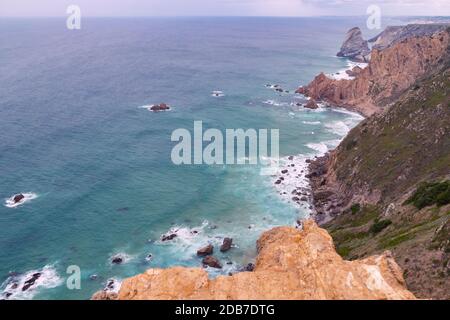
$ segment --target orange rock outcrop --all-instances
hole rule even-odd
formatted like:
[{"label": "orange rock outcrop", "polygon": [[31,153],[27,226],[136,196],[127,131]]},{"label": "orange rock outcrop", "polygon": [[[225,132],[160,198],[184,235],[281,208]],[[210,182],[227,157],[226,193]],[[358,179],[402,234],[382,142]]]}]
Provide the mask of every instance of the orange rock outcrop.
[{"label": "orange rock outcrop", "polygon": [[[318,227],[312,220],[307,220],[302,231],[289,227],[279,227],[264,233],[257,242],[258,254],[255,271],[238,273],[231,276],[221,276],[210,280],[206,271],[200,268],[189,268],[177,267],[166,269],[151,269],[140,275],[124,280],[118,295],[113,297],[123,300],[170,300],[199,299],[204,300],[225,299],[229,300],[254,299],[262,300],[275,299],[289,300],[318,299],[415,299],[414,295],[406,289],[401,270],[388,252],[362,260],[345,261],[336,253],[332,239],[326,231]],[[112,298],[102,292],[95,295],[93,299],[103,299]]]}]

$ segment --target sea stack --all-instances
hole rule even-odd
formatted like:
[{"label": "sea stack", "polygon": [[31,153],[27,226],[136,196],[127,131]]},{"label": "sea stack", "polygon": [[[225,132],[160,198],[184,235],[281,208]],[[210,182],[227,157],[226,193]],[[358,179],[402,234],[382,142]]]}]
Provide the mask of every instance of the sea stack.
[{"label": "sea stack", "polygon": [[345,57],[357,62],[368,62],[370,58],[370,50],[367,41],[363,39],[361,31],[359,27],[354,27],[347,32],[346,37],[342,46],[340,50],[337,54],[338,57]]}]

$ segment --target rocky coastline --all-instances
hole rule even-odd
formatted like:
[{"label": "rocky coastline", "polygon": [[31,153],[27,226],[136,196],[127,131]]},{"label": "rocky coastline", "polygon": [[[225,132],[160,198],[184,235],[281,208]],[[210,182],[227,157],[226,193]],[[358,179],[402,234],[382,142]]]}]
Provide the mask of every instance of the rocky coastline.
[{"label": "rocky coastline", "polygon": [[[388,29],[374,40],[378,47],[372,51],[372,58],[367,68],[359,71],[354,80],[331,80],[322,74],[300,91],[315,98],[321,98],[362,113],[369,117],[352,130],[337,148],[323,156],[314,159],[309,166],[309,177],[315,210],[313,216],[316,222],[329,231],[335,241],[337,251],[346,259],[360,259],[389,249],[403,270],[407,286],[418,297],[428,299],[450,299],[449,229],[450,195],[442,195],[438,204],[429,201],[424,205],[411,205],[411,197],[435,197],[431,188],[425,196],[420,193],[426,185],[445,188],[450,178],[450,107],[450,50],[448,25],[415,25]],[[358,94],[350,97],[347,90]]]},{"label": "rocky coastline", "polygon": [[119,293],[98,292],[91,298],[95,300],[260,300],[271,300],[359,299],[415,299],[414,295],[406,289],[401,270],[392,258],[389,252],[358,261],[345,261],[335,251],[332,239],[326,231],[320,228],[311,220],[303,222],[303,231],[288,227],[279,227],[264,233],[257,242],[258,255],[256,264],[251,272],[243,272],[228,276],[221,276],[211,280],[205,270],[198,268],[189,268],[177,267],[166,269],[150,269],[140,275],[124,280]]},{"label": "rocky coastline", "polygon": [[[419,79],[423,78],[443,64],[442,57],[447,54],[448,47],[450,40],[448,29],[449,25],[438,25],[434,33],[428,35],[433,29],[426,25],[426,31],[420,32],[421,28],[416,28],[414,32],[404,32],[399,39],[392,37],[386,40],[382,32],[377,39],[378,43],[383,43],[383,49],[378,49],[375,45],[370,54],[370,60],[366,69],[356,68],[350,71],[354,78],[350,80],[339,80],[333,79],[322,73],[316,76],[314,80],[307,85],[299,88],[297,92],[305,95],[317,101],[322,101],[332,106],[344,107],[350,110],[358,112],[366,116],[370,116],[376,113],[381,112],[394,102],[414,83]],[[354,55],[345,51],[350,58]]]},{"label": "rocky coastline", "polygon": [[[428,179],[442,179],[449,163],[448,127],[449,75],[450,33],[448,25],[433,27],[392,27],[370,41],[374,43],[371,52],[358,27],[351,29],[338,55],[370,64],[364,69],[358,67],[351,70],[352,81],[331,79],[322,73],[306,86],[298,88],[297,92],[310,98],[310,108],[314,108],[321,102],[358,112],[368,117],[348,135],[337,149],[308,162],[310,193],[300,195],[313,200],[312,220],[299,221],[297,229],[288,227],[276,228],[264,233],[257,242],[258,254],[256,264],[246,271],[210,280],[205,270],[197,268],[150,269],[143,274],[124,280],[118,293],[101,291],[92,296],[93,300],[224,299],[391,299],[450,298],[448,246],[449,205],[428,211],[420,210],[423,216],[416,218],[417,209],[402,206],[421,181]],[[436,169],[423,169],[424,163],[410,159],[426,149],[442,162],[434,163]],[[213,250],[210,246],[199,249],[198,255],[203,257],[203,264],[215,268],[221,267],[212,255]],[[412,144],[416,147],[415,154],[396,152],[411,149]],[[426,131],[423,126],[432,127],[434,122],[437,132]],[[424,112],[425,104],[433,108],[430,113]],[[281,178],[276,178],[275,185],[281,184]],[[222,245],[229,249],[231,240]],[[300,205],[302,199],[292,194]],[[438,275],[430,270],[438,267]],[[388,150],[383,149],[380,145],[389,146]]]}]

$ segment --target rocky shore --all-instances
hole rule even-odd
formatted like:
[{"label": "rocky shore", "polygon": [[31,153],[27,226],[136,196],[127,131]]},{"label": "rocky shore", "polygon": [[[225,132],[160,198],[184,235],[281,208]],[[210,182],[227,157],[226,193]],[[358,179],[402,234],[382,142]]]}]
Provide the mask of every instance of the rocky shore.
[{"label": "rocky shore", "polygon": [[[350,72],[355,79],[349,80],[344,79],[340,80],[333,79],[322,73],[306,86],[300,88],[296,91],[318,101],[323,101],[333,106],[341,106],[368,116],[382,111],[392,103],[414,83],[419,79],[426,77],[431,71],[443,64],[442,56],[445,55],[450,41],[449,33],[445,27],[440,25],[434,29],[427,24],[426,31],[420,32],[421,28],[416,28],[414,32],[406,32],[398,38],[392,37],[386,40],[388,36],[381,34],[375,42],[384,49],[378,49],[375,45],[371,52],[369,65],[363,69],[355,69]],[[352,57],[354,52],[360,52],[362,48],[344,50],[345,56]],[[350,46],[349,44],[343,46]]]},{"label": "rocky shore", "polygon": [[257,242],[258,256],[256,264],[252,272],[243,272],[228,276],[220,276],[213,280],[209,279],[206,271],[202,269],[177,267],[166,269],[150,269],[140,275],[124,280],[119,293],[98,292],[91,299],[128,300],[236,300],[246,299],[255,300],[280,299],[284,300],[319,299],[415,299],[414,295],[406,289],[401,270],[388,252],[362,260],[352,261],[344,261],[335,251],[332,239],[326,231],[320,228],[311,220],[304,221],[303,231],[288,227],[279,227],[264,233]]},{"label": "rocky shore", "polygon": [[[450,177],[450,107],[450,32],[445,26],[426,26],[422,27],[410,26],[385,31],[376,40],[380,49],[374,49],[369,67],[359,72],[355,80],[331,80],[320,74],[308,87],[301,89],[307,94],[340,103],[352,110],[358,110],[369,117],[352,130],[336,149],[310,163],[308,175],[313,195],[315,210],[313,218],[331,233],[340,255],[349,260],[360,259],[389,249],[403,270],[407,286],[417,297],[430,299],[450,299],[449,227],[450,193],[439,195],[439,202],[433,202],[441,187],[444,191]],[[347,90],[360,95],[352,100]],[[419,198],[421,202],[409,200]]]}]

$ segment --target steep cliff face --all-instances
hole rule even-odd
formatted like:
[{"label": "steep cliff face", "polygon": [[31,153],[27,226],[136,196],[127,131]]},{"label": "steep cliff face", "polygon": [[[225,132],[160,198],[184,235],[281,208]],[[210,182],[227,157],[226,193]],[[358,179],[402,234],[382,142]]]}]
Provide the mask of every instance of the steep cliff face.
[{"label": "steep cliff face", "polygon": [[323,100],[333,105],[346,107],[368,116],[381,111],[388,105],[393,102],[418,79],[422,78],[443,64],[443,62],[450,53],[449,47],[450,39],[450,31],[446,29],[428,36],[406,38],[395,44],[382,50],[372,49],[370,64],[366,68],[358,72],[353,80],[336,80],[328,78],[324,73],[320,74],[307,86],[298,90],[299,93],[303,93],[316,100]]},{"label": "steep cliff face", "polygon": [[[353,129],[336,150],[324,157],[316,160],[311,166],[311,179],[317,212],[316,220],[329,230],[337,245],[338,252],[343,256],[350,259],[360,258],[389,249],[405,271],[405,276],[408,286],[419,298],[450,299],[450,250],[448,246],[450,207],[448,203],[450,192],[445,181],[450,178],[450,65],[448,57],[442,56],[443,62],[447,67],[434,69],[427,78],[417,82],[384,112],[370,117]],[[419,193],[419,200],[415,205],[405,201],[425,182],[442,182],[438,187]],[[433,200],[438,194],[442,201],[438,202]]]},{"label": "steep cliff face", "polygon": [[[125,280],[116,298],[125,300],[156,299],[226,299],[230,300],[241,299],[261,300],[279,299],[415,299],[414,295],[406,290],[401,270],[392,258],[389,252],[362,260],[352,261],[344,261],[335,251],[332,239],[326,231],[318,227],[312,220],[305,221],[303,231],[287,227],[276,228],[263,234],[257,243],[258,255],[256,266],[253,272],[243,272],[228,276],[222,276],[210,281],[205,270],[184,268],[151,269],[143,274]],[[111,297],[104,293],[100,293],[92,297],[103,299]]]}]

